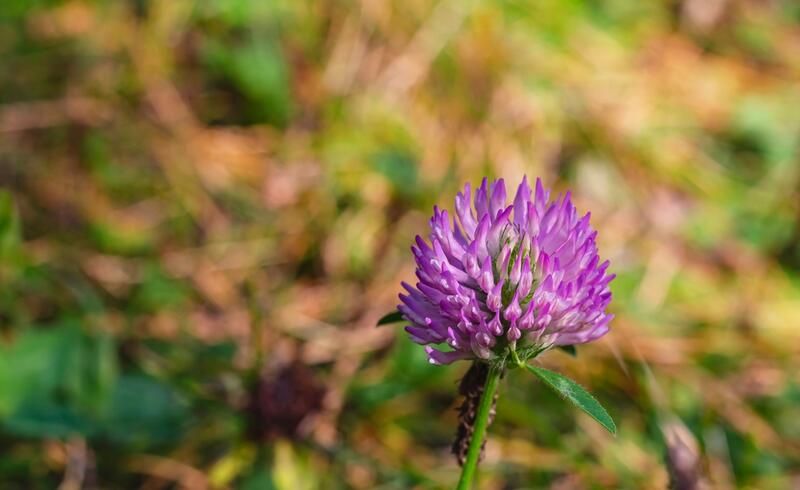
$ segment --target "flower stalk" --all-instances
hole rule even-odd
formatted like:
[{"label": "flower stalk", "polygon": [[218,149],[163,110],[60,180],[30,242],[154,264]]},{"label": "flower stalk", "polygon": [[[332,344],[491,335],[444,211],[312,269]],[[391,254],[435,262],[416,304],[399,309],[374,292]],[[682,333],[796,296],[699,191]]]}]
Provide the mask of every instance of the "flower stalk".
[{"label": "flower stalk", "polygon": [[613,315],[605,310],[613,297],[609,285],[616,275],[608,273],[609,261],[601,261],[596,244],[597,232],[590,226],[590,213],[580,218],[568,192],[553,200],[538,178],[533,190],[524,177],[510,205],[503,179],[490,182],[485,178],[474,194],[469,184],[456,196],[454,214],[434,206],[428,241],[418,235],[412,248],[418,281],[415,286],[404,282],[397,311],[382,318],[378,324],[407,320],[406,330],[412,341],[425,346],[430,363],[440,365],[465,360],[473,363],[462,380],[458,392],[465,397],[459,411],[459,425],[452,451],[463,468],[457,489],[471,490],[489,425],[493,418],[497,386],[505,368],[530,372],[563,398],[590,415],[613,434],[617,428],[606,410],[580,385],[560,374],[528,363],[550,348],[563,348],[574,355],[575,346],[596,340],[608,332]]},{"label": "flower stalk", "polygon": [[475,420],[475,424],[466,459],[463,466],[457,489],[460,490],[468,490],[472,488],[473,481],[476,473],[482,445],[486,435],[491,410],[495,394],[503,368],[502,364],[498,363],[493,363],[489,369]]}]

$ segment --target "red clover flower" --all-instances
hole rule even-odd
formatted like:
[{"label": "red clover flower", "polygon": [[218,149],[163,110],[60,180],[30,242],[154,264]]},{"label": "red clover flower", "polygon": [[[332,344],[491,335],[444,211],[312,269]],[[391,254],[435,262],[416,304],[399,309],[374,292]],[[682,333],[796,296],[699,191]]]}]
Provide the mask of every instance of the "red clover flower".
[{"label": "red clover flower", "polygon": [[[456,197],[454,216],[435,207],[430,223],[430,244],[418,235],[412,249],[416,262],[417,287],[402,283],[408,294],[401,294],[398,309],[411,324],[406,329],[414,342],[425,345],[431,364],[446,364],[462,359],[493,360],[505,356],[509,349],[525,360],[551,347],[586,343],[604,335],[613,316],[605,311],[611,299],[609,284],[615,276],[606,272],[610,262],[600,262],[595,241],[597,233],[590,226],[590,212],[579,218],[569,193],[552,201],[538,178],[533,193],[524,177],[511,204],[507,203],[503,178],[489,183],[484,179],[473,200],[469,183]],[[438,344],[446,344],[448,351],[433,346]]]},{"label": "red clover flower", "polygon": [[435,207],[431,220],[429,242],[418,235],[412,249],[416,263],[417,286],[402,283],[406,293],[401,294],[397,312],[388,314],[379,321],[379,325],[407,320],[406,330],[414,342],[425,345],[429,361],[434,364],[449,364],[458,360],[471,360],[472,364],[458,388],[464,400],[459,409],[459,428],[452,450],[462,468],[458,490],[471,488],[484,443],[487,428],[494,416],[497,385],[506,368],[524,368],[613,433],[617,428],[604,408],[578,384],[560,374],[527,362],[552,347],[568,347],[598,339],[608,332],[613,315],[605,311],[612,298],[609,285],[615,276],[608,273],[609,262],[600,260],[596,244],[597,233],[590,225],[590,214],[579,217],[568,193],[551,201],[550,194],[537,178],[534,191],[523,177],[512,203],[508,204],[504,180],[483,181],[473,197],[469,183],[456,197],[454,215]]}]

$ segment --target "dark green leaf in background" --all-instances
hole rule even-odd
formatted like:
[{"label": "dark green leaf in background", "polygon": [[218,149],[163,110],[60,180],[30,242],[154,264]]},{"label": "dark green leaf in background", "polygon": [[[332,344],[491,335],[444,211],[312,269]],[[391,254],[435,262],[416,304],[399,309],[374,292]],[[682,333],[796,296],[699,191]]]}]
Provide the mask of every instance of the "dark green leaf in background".
[{"label": "dark green leaf in background", "polygon": [[113,441],[122,444],[143,446],[174,441],[183,433],[188,417],[187,406],[177,392],[168,385],[154,378],[143,375],[124,375],[118,381],[115,387],[108,415],[103,422],[104,433]]},{"label": "dark green leaf in background", "polygon": [[18,217],[11,194],[6,191],[0,191],[0,263],[7,258],[20,241],[20,226]]},{"label": "dark green leaf in background", "polygon": [[559,349],[573,357],[577,357],[577,350],[575,346],[576,345],[566,345],[562,346],[559,346]]},{"label": "dark green leaf in background", "polygon": [[116,345],[110,337],[104,334],[87,334],[76,322],[66,321],[55,325],[30,327],[10,343],[0,348],[0,417],[8,432],[29,437],[66,437],[72,434],[92,435],[95,431],[97,423],[108,408],[117,375]]},{"label": "dark green leaf in background", "polygon": [[17,411],[5,421],[6,430],[14,434],[28,437],[41,438],[66,438],[77,435],[88,436],[93,434],[95,426],[89,418],[70,407],[47,400],[31,400],[22,404]]},{"label": "dark green leaf in background", "polygon": [[208,39],[204,50],[205,60],[210,69],[236,88],[249,102],[245,107],[252,122],[265,122],[282,128],[289,122],[293,108],[288,67],[279,43],[267,35],[252,35],[244,44],[224,43],[216,39]]},{"label": "dark green leaf in background", "polygon": [[385,176],[399,195],[412,199],[419,188],[418,181],[418,164],[416,158],[409,151],[400,149],[388,148],[381,151],[372,156],[372,162],[376,171]]},{"label": "dark green leaf in background", "polygon": [[399,311],[395,311],[387,314],[380,318],[377,323],[377,326],[379,326],[401,322],[404,320],[402,315]]}]

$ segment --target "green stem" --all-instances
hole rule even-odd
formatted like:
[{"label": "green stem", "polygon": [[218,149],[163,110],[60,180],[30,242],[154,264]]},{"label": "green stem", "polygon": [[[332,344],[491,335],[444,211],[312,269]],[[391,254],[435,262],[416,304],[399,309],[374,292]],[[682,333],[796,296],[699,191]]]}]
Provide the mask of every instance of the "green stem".
[{"label": "green stem", "polygon": [[457,490],[467,490],[471,489],[476,472],[482,444],[486,434],[490,413],[494,398],[495,393],[502,370],[502,365],[493,364],[489,369],[477,413],[473,432],[465,462],[463,466]]},{"label": "green stem", "polygon": [[515,349],[512,349],[511,352],[512,356],[512,360],[516,363],[518,367],[523,367],[524,365],[523,361],[521,361]]}]

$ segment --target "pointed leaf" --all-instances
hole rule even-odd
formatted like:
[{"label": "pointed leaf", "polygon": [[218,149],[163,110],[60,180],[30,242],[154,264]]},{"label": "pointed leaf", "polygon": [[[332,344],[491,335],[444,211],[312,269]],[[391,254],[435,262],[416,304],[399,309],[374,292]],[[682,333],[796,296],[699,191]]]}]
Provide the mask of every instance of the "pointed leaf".
[{"label": "pointed leaf", "polygon": [[611,417],[595,398],[577,383],[562,375],[552,371],[539,367],[530,365],[526,365],[527,369],[537,376],[561,396],[566,399],[585,412],[597,421],[612,434],[616,435],[616,427]]},{"label": "pointed leaf", "polygon": [[403,315],[398,311],[394,311],[385,315],[377,321],[377,326],[380,326],[404,321]]},{"label": "pointed leaf", "polygon": [[557,347],[566,353],[573,357],[577,357],[577,351],[575,345],[565,345]]}]

